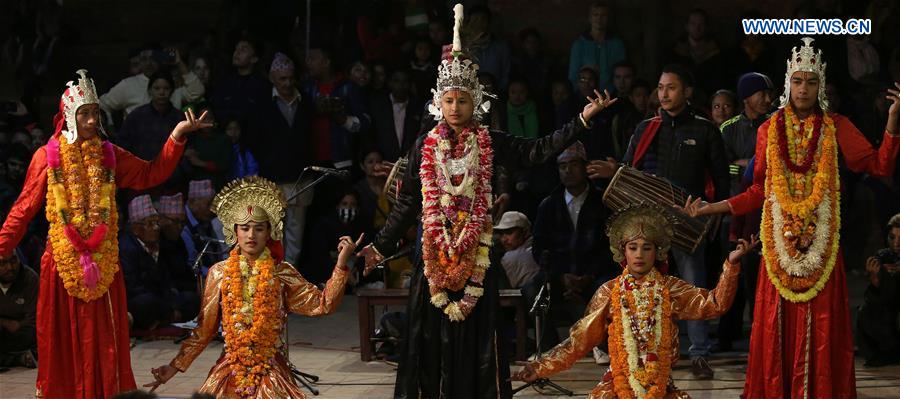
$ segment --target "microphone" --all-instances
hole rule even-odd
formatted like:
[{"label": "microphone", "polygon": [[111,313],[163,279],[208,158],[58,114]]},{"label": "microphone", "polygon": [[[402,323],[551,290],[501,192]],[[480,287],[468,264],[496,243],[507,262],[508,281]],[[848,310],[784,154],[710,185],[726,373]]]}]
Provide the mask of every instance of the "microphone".
[{"label": "microphone", "polygon": [[375,268],[384,269],[386,263],[391,261],[402,257],[407,255],[411,253],[413,249],[413,245],[407,245],[406,247],[400,250],[396,253],[384,259],[376,264]]},{"label": "microphone", "polygon": [[226,242],[225,241],[220,239],[199,234],[195,234],[195,237],[200,240],[204,242],[207,242],[221,244],[226,244]]},{"label": "microphone", "polygon": [[342,170],[334,168],[323,167],[317,166],[309,166],[307,169],[324,174],[334,176],[343,180],[348,180],[350,177],[350,172],[346,170]]}]

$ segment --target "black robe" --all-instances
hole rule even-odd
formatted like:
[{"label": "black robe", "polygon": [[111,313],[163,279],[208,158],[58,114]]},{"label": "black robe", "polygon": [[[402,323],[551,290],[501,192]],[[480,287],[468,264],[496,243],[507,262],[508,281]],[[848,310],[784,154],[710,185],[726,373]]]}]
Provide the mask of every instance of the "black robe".
[{"label": "black robe", "polygon": [[[425,277],[422,259],[417,257],[410,285],[407,338],[402,348],[394,394],[394,399],[427,398],[467,399],[474,398],[508,398],[512,397],[507,357],[501,348],[498,280],[501,269],[495,265],[488,270],[484,280],[484,294],[464,322],[452,322],[443,312],[430,303],[429,283]],[[537,139],[523,139],[500,131],[490,130],[494,155],[493,166],[514,170],[542,163],[556,156],[574,142],[585,129],[577,117],[554,133]],[[422,206],[421,182],[419,176],[423,141],[426,134],[418,138],[410,155],[409,166],[404,176],[400,195],[384,227],[374,241],[375,248],[386,257],[397,251],[396,244],[409,228],[420,222]],[[451,300],[459,300],[462,295],[462,291],[448,293]]]}]

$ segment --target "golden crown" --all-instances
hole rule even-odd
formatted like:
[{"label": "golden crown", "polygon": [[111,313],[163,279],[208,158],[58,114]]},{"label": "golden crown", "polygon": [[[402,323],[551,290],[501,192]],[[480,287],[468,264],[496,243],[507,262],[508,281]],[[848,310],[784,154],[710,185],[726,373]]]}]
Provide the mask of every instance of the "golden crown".
[{"label": "golden crown", "polygon": [[223,224],[223,232],[228,245],[234,245],[236,241],[235,226],[245,224],[251,221],[258,222],[269,222],[271,229],[271,238],[279,242],[283,236],[283,219],[285,215],[286,201],[284,194],[275,183],[258,176],[253,176],[233,181],[220,191],[213,200],[211,208]]},{"label": "golden crown", "polygon": [[658,205],[642,202],[625,207],[610,217],[607,226],[607,233],[610,243],[610,249],[616,262],[622,262],[625,258],[623,249],[626,243],[642,238],[657,246],[657,260],[662,261],[666,260],[673,236],[673,226],[676,222],[673,216],[665,209]]}]

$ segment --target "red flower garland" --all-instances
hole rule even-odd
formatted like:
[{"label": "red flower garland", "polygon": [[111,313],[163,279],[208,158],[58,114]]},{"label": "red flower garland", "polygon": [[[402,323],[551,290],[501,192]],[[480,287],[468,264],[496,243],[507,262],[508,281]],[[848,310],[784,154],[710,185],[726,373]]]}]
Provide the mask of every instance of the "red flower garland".
[{"label": "red flower garland", "polygon": [[[789,152],[785,122],[785,114],[783,109],[778,111],[777,120],[779,152],[784,160],[787,168],[793,172],[803,174],[807,173],[811,167],[821,135],[823,119],[821,114],[817,113],[814,118],[813,136],[802,163],[796,165],[791,158]],[[799,130],[802,135],[805,130],[805,122],[801,122],[799,126]]]}]

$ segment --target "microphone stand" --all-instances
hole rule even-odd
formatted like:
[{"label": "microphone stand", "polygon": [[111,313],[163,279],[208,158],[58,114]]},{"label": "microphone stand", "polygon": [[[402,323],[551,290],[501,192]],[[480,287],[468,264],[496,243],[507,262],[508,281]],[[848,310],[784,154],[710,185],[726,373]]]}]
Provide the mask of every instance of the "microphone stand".
[{"label": "microphone stand", "polygon": [[[208,239],[204,240],[204,244],[201,250],[197,255],[192,267],[197,284],[197,294],[202,297],[204,292],[205,282],[202,274],[201,265],[203,256],[209,253],[221,254],[223,251],[210,251],[209,248],[213,241]],[[190,336],[190,332],[174,340],[174,344],[179,344]],[[217,333],[216,340],[221,340],[221,335]],[[198,319],[195,317],[194,322]]]},{"label": "microphone stand", "polygon": [[[306,388],[315,396],[319,396],[319,391],[310,384],[319,382],[319,377],[315,375],[303,372],[297,369],[295,365],[291,362],[289,355],[290,349],[288,330],[288,323],[286,318],[284,331],[285,339],[285,360],[290,370],[294,380]],[[306,172],[310,170],[307,166],[298,177],[293,186],[293,193],[287,200],[287,204],[295,199],[301,194],[313,188],[322,182],[331,175],[324,173],[308,184],[298,190],[297,188],[301,183]]]},{"label": "microphone stand", "polygon": [[[543,356],[542,341],[544,326],[550,307],[550,279],[549,268],[550,250],[544,250],[541,255],[540,267],[544,276],[544,282],[535,299],[529,313],[535,317],[535,356],[536,360],[540,360]],[[548,378],[540,378],[512,390],[513,395],[524,389],[532,386],[542,389],[551,388],[562,394],[569,396],[574,396],[573,391],[567,389],[555,383]]]}]

